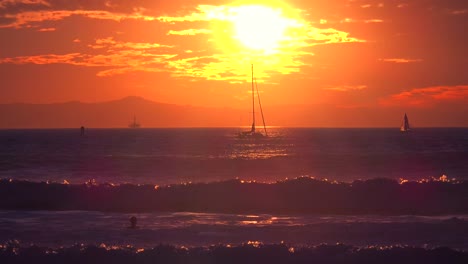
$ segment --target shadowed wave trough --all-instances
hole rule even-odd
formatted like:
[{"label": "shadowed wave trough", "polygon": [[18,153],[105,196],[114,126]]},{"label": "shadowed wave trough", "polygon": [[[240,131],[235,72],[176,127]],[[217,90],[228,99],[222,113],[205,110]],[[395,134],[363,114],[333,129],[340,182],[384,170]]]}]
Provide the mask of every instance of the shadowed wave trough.
[{"label": "shadowed wave trough", "polygon": [[198,212],[242,213],[265,213],[288,214],[300,213],[315,214],[359,214],[412,215],[443,215],[468,213],[468,181],[450,182],[445,179],[424,181],[398,181],[387,179],[374,179],[349,183],[333,182],[305,177],[271,183],[247,182],[240,180],[234,180],[206,183],[188,183],[163,186],[123,184],[119,185],[101,184],[91,181],[85,184],[69,184],[7,180],[0,180],[0,209],[7,210],[81,210],[131,212],[183,211]]}]

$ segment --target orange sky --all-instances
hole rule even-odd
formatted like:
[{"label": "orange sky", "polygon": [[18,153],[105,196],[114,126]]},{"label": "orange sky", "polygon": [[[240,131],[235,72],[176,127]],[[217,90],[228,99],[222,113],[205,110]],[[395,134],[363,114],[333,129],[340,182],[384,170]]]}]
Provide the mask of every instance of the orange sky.
[{"label": "orange sky", "polygon": [[[1,0],[0,5],[0,103],[47,103],[71,101],[97,102],[117,99],[131,95],[143,97],[156,102],[196,106],[246,108],[250,107],[250,63],[255,64],[255,72],[265,110],[270,106],[306,106],[313,111],[327,110],[326,115],[344,114],[350,109],[368,118],[367,126],[373,126],[373,120],[391,118],[401,119],[404,112],[426,113],[432,120],[425,118],[424,126],[444,125],[448,115],[452,126],[468,126],[468,34],[468,2],[464,0],[406,0],[226,1],[101,0],[89,1],[29,0]],[[330,125],[347,126],[343,122]]]}]

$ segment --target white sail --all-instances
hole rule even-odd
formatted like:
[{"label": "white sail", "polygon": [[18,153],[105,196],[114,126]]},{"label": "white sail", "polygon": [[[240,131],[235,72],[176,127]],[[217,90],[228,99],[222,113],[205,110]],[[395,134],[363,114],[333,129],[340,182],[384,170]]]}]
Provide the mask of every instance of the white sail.
[{"label": "white sail", "polygon": [[405,112],[403,123],[400,129],[400,131],[405,132],[409,131],[411,130],[408,118],[406,113]]}]

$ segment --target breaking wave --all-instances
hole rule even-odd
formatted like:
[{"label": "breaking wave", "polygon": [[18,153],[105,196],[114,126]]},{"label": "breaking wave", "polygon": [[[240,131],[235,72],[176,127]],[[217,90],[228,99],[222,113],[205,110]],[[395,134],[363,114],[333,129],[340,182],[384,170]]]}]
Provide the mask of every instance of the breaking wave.
[{"label": "breaking wave", "polygon": [[0,246],[0,262],[5,263],[133,263],[268,263],[272,264],[279,263],[396,263],[404,264],[409,263],[468,263],[468,252],[455,250],[448,248],[418,248],[398,245],[386,247],[371,246],[360,248],[342,244],[330,245],[325,244],[305,247],[293,247],[283,243],[266,245],[256,241],[251,241],[237,246],[225,245],[216,245],[208,247],[199,247],[187,248],[182,246],[160,245],[153,248],[137,248],[130,246],[82,245],[77,245],[70,247],[51,248],[34,246],[22,247],[15,241],[11,241]]},{"label": "breaking wave", "polygon": [[105,183],[101,184],[91,181],[84,184],[77,184],[21,181],[15,180],[0,180],[0,209],[7,210],[80,210],[130,212],[184,212],[255,213],[296,214],[349,214],[420,215],[444,215],[468,213],[468,181],[451,181],[445,178],[422,181],[399,181],[387,179],[374,179],[349,183],[333,182],[306,177],[301,177],[296,179],[280,181],[273,183],[246,182],[238,179],[211,183],[189,183],[161,186],[124,184],[116,185]]}]

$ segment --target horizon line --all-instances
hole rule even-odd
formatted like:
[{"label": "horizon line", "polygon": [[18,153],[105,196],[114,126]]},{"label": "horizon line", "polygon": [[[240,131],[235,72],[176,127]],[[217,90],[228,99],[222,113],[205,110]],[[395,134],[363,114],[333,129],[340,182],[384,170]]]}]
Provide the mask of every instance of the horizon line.
[{"label": "horizon line", "polygon": [[[155,129],[228,129],[226,128],[239,129],[248,128],[251,126],[189,126],[183,127],[173,126],[147,127],[131,128],[123,126],[115,127],[89,127],[83,126],[87,129],[119,129],[132,130]],[[364,126],[348,127],[338,126],[334,127],[322,126],[267,126],[267,128],[275,129],[280,128],[310,129],[394,129],[399,131],[400,127],[394,127],[386,126],[378,127]],[[80,129],[81,127],[79,126],[74,127],[10,127],[0,127],[0,130],[51,130],[55,129],[60,130],[69,130]],[[468,128],[468,126],[421,126],[412,130],[433,128],[435,129],[442,128]]]}]

